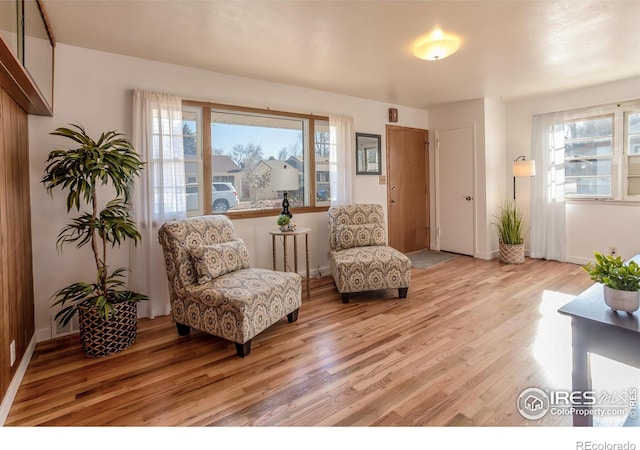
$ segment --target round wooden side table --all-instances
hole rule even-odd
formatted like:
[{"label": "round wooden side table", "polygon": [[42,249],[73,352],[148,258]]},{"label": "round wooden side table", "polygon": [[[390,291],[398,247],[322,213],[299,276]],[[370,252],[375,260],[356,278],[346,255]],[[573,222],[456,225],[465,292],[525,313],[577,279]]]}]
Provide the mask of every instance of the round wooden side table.
[{"label": "round wooden side table", "polygon": [[294,271],[298,274],[298,262],[297,239],[298,235],[304,235],[305,237],[306,272],[306,287],[307,299],[310,295],[310,281],[309,258],[309,249],[308,236],[311,230],[310,228],[298,227],[293,231],[282,231],[279,229],[270,230],[269,232],[272,237],[273,270],[276,270],[276,237],[278,236],[282,237],[283,247],[283,271],[287,272],[287,241],[290,236],[293,237],[294,251]]}]

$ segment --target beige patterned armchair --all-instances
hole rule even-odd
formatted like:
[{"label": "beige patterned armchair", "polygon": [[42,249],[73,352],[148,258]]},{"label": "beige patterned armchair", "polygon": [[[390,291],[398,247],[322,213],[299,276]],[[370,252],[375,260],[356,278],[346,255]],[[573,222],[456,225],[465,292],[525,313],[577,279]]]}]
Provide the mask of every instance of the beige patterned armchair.
[{"label": "beige patterned armchair", "polygon": [[286,316],[290,322],[296,321],[301,303],[301,276],[297,273],[251,268],[248,251],[243,241],[237,237],[231,220],[225,216],[215,215],[189,218],[165,223],[159,230],[158,237],[164,251],[172,311],[179,335],[187,335],[194,328],[230,341],[234,342],[237,354],[243,357],[249,354],[251,349],[251,338]]},{"label": "beige patterned armchair", "polygon": [[400,298],[406,298],[410,282],[411,270],[411,262],[406,255],[387,245],[385,221],[381,205],[373,204],[353,204],[355,205],[336,206],[329,208],[329,259],[331,271],[338,290],[341,294],[343,303],[349,303],[350,293],[388,289],[398,289]]}]

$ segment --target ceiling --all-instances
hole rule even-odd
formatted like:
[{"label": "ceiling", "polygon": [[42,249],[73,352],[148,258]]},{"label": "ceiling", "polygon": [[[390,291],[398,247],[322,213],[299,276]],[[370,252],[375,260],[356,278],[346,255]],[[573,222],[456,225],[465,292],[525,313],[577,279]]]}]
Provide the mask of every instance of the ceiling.
[{"label": "ceiling", "polygon": [[[418,108],[429,108],[446,103],[485,97],[506,101],[571,89],[640,75],[640,2],[611,0],[533,1],[237,1],[162,1],[43,0],[56,42],[61,43],[258,79],[311,88]],[[461,46],[457,53],[438,61],[423,61],[412,56],[412,43],[436,26],[461,38]]]}]

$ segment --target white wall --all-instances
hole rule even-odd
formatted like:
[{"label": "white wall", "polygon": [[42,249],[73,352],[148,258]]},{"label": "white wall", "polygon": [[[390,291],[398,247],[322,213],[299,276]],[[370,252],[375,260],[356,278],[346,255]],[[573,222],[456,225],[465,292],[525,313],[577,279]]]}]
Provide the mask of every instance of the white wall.
[{"label": "white wall", "polygon": [[485,203],[486,207],[478,217],[479,225],[479,233],[485,233],[480,243],[484,246],[478,247],[478,253],[485,256],[485,259],[498,257],[498,239],[497,230],[494,224],[497,212],[503,203],[509,196],[509,191],[505,191],[505,185],[499,181],[504,179],[507,167],[505,163],[506,156],[505,103],[489,99],[484,99],[485,131]]},{"label": "white wall", "polygon": [[[61,255],[55,245],[58,232],[70,220],[65,211],[64,196],[58,191],[50,198],[40,183],[49,151],[65,143],[63,139],[48,135],[55,128],[73,123],[82,123],[90,134],[97,135],[106,130],[117,130],[131,138],[132,124],[132,89],[136,88],[174,93],[188,99],[326,115],[332,113],[354,116],[355,131],[382,135],[382,147],[386,147],[385,130],[389,106],[399,109],[399,125],[427,129],[429,116],[426,111],[325,92],[243,78],[58,44],[56,50],[54,117],[29,116],[31,198],[33,239],[36,330],[39,341],[50,337],[51,294],[74,281],[92,281],[95,275],[89,249],[65,248]],[[234,220],[238,234],[247,242],[254,266],[271,268],[271,241],[267,231],[275,226],[273,217],[265,218]],[[322,275],[327,275],[327,213],[296,214],[293,219],[300,227],[310,227],[310,264],[313,272],[323,268]],[[386,186],[378,184],[378,177],[354,176],[354,202],[379,202],[386,208]],[[128,249],[124,248],[111,254],[111,267],[128,266]],[[385,152],[382,152],[384,173],[386,167]]]},{"label": "white wall", "polygon": [[[610,246],[616,246],[620,255],[625,259],[640,253],[640,211],[638,203],[631,204],[579,201],[569,201],[566,210],[566,255],[567,261],[583,264],[593,259],[593,251],[608,252]],[[530,156],[531,117],[536,114],[567,110],[629,100],[640,99],[640,76],[630,79],[529,99],[507,103],[506,126],[507,161],[512,161],[520,155]],[[530,180],[523,178],[517,178],[517,193],[518,203],[526,204],[526,211],[529,209]],[[512,183],[512,178],[509,170],[507,184]]]}]

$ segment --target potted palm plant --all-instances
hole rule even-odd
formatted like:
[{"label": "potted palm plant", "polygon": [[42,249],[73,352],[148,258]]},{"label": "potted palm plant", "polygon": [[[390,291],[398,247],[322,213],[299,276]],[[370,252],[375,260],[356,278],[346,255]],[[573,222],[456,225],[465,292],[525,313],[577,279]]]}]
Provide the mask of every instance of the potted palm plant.
[{"label": "potted palm plant", "polygon": [[590,262],[582,268],[589,274],[592,281],[603,284],[603,294],[605,302],[611,309],[615,311],[619,310],[632,313],[640,308],[640,265],[632,260],[625,263],[620,256],[605,255],[598,252],[594,252],[595,262]]},{"label": "potted palm plant", "polygon": [[523,210],[516,206],[515,202],[507,201],[502,205],[498,215],[495,216],[496,220],[494,223],[498,229],[499,245],[499,261],[508,264],[523,264],[525,260],[524,249]]},{"label": "potted palm plant", "polygon": [[[61,307],[54,318],[65,326],[75,314],[79,314],[80,338],[84,353],[88,356],[107,356],[127,348],[135,341],[137,330],[137,302],[149,299],[146,295],[124,289],[124,267],[111,271],[108,265],[107,250],[130,238],[136,244],[141,237],[130,215],[130,189],[135,178],[139,176],[144,164],[140,160],[131,143],[120,134],[114,131],[103,132],[97,140],[90,138],[81,125],[71,125],[72,128],[59,128],[50,134],[70,139],[77,147],[66,150],[54,150],[49,153],[45,172],[42,181],[50,195],[57,186],[67,191],[66,203],[67,213],[74,209],[81,213],[62,229],[58,236],[57,244],[60,249],[66,244],[75,244],[77,248],[90,244],[96,269],[96,279],[92,282],[76,282],[54,293],[54,306]],[[112,188],[116,196],[99,211],[98,190],[103,186]],[[80,211],[83,205],[89,206],[89,211]]]}]

